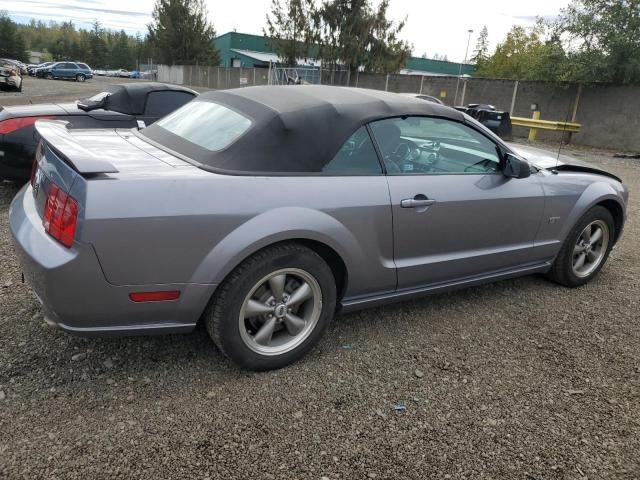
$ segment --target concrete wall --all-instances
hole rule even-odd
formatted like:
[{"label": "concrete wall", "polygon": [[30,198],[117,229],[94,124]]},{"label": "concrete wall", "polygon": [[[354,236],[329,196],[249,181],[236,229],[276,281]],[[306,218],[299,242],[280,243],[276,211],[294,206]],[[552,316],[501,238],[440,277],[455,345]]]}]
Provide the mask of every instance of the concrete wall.
[{"label": "concrete wall", "polygon": [[[543,120],[571,121],[578,101],[575,121],[582,124],[581,132],[572,136],[571,143],[621,150],[640,151],[640,87],[594,85],[584,86],[580,92],[577,84],[564,84],[541,82],[518,82],[512,116],[531,117],[531,104],[537,104]],[[322,71],[323,84],[345,85],[396,92],[419,92],[441,98],[446,105],[477,103],[489,103],[501,110],[510,111],[516,82],[511,80],[469,78],[458,83],[457,77],[445,76],[419,76],[358,73],[353,76],[343,72]],[[215,89],[237,88],[243,86],[268,84],[268,70],[260,68],[241,69],[237,68],[190,66],[168,66],[158,65],[158,81]],[[539,130],[537,135],[540,140],[560,141],[563,134],[559,132]],[[529,129],[514,126],[514,135],[525,137]],[[458,91],[456,101],[456,86]]]},{"label": "concrete wall", "polygon": [[238,88],[242,86],[259,85],[268,85],[268,70],[261,68],[237,68],[198,66],[176,66],[158,65],[158,70],[157,81],[177,84],[194,87],[201,87],[211,89],[225,89]]},{"label": "concrete wall", "polygon": [[640,87],[622,86],[585,86],[582,91],[575,121],[582,124],[581,132],[574,135],[575,142],[579,144],[622,150],[640,151]]}]

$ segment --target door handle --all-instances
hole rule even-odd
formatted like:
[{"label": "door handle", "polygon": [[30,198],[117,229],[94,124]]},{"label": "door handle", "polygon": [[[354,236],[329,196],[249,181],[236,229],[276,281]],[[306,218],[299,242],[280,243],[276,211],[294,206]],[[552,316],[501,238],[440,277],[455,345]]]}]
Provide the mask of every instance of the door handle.
[{"label": "door handle", "polygon": [[410,208],[427,207],[432,205],[436,203],[436,200],[432,199],[424,198],[419,198],[423,196],[416,196],[416,198],[406,199],[401,200],[401,208]]}]

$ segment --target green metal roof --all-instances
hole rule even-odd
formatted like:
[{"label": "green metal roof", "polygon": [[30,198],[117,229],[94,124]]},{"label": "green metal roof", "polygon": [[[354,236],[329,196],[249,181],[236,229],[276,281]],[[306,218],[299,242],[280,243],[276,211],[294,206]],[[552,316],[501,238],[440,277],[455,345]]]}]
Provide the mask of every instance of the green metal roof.
[{"label": "green metal roof", "polygon": [[[264,62],[256,61],[246,56],[233,51],[233,49],[257,52],[276,53],[274,48],[270,44],[267,37],[263,35],[257,35],[234,32],[228,32],[216,38],[214,42],[220,53],[222,65],[227,66],[231,66],[232,59],[240,59],[242,67],[264,66]],[[428,73],[442,75],[458,75],[460,70],[460,64],[455,62],[427,59],[416,57],[409,57],[405,68],[412,73]],[[473,75],[475,69],[475,65],[462,64],[462,74]]]},{"label": "green metal roof", "polygon": [[235,32],[229,32],[214,39],[217,47],[218,43],[222,44],[227,48],[231,48],[243,50],[247,50],[261,52],[267,52],[274,53],[274,49],[269,45],[268,40],[265,36],[259,35],[247,34]]},{"label": "green metal roof", "polygon": [[[461,63],[429,59],[418,57],[410,57],[407,62],[406,69],[433,73],[444,75],[459,75]],[[462,64],[462,74],[473,75],[475,69],[475,65],[466,64]]]}]

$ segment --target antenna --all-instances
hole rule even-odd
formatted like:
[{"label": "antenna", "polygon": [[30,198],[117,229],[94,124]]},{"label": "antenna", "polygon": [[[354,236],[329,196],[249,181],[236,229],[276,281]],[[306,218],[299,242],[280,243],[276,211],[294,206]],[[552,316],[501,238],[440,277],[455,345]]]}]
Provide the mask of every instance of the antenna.
[{"label": "antenna", "polygon": [[[560,140],[559,145],[558,151],[557,153],[556,164],[554,168],[554,173],[557,173],[557,168],[559,163],[559,159],[561,152],[563,141],[564,133],[563,131],[563,135]],[[571,102],[569,102],[569,108],[568,108],[565,120],[565,127],[567,122],[568,124],[570,114],[571,112]]]}]

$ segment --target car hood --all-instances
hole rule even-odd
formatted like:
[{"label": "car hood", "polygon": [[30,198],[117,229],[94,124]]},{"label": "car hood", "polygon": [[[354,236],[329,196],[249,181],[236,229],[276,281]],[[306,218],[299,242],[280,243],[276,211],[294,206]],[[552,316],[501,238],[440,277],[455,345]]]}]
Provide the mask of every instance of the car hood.
[{"label": "car hood", "polygon": [[618,177],[607,171],[599,167],[589,163],[561,153],[548,151],[526,145],[508,143],[509,148],[519,155],[524,158],[537,168],[549,170],[591,173],[602,175],[621,181]]}]

